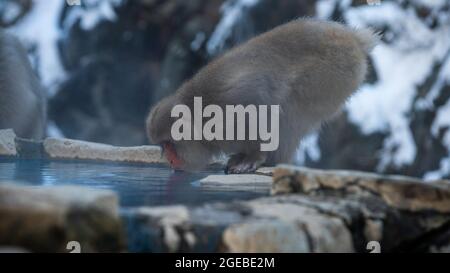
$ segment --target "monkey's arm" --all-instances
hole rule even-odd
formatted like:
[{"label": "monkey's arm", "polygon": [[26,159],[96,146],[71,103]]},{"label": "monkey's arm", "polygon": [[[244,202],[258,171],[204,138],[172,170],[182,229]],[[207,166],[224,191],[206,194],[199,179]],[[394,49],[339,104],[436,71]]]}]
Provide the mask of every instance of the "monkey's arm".
[{"label": "monkey's arm", "polygon": [[[254,69],[254,73],[246,75],[234,80],[229,84],[229,88],[219,93],[218,99],[223,107],[226,105],[242,105],[245,107],[249,105],[254,105],[259,111],[259,106],[264,105],[270,109],[270,105],[277,105],[281,108],[286,101],[288,101],[289,91],[288,87],[281,85],[286,81],[281,81],[274,75],[266,73],[259,73],[258,69]],[[246,140],[238,140],[231,144],[232,148],[228,150],[228,154],[231,155],[227,163],[225,170],[226,174],[253,173],[258,168],[266,162],[269,153],[261,151],[261,141],[258,134],[258,140],[254,141],[248,140],[249,120],[246,120],[245,129],[246,127]],[[227,150],[227,144],[221,146]],[[234,132],[238,131],[235,123]],[[270,122],[270,115],[266,118]]]}]

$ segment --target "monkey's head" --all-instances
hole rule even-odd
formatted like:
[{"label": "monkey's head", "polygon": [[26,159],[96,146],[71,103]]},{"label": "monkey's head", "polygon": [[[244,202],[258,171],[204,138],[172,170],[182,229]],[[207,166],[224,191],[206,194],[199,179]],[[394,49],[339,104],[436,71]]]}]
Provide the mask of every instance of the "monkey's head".
[{"label": "monkey's head", "polygon": [[162,100],[152,108],[146,122],[148,136],[151,143],[161,146],[164,154],[173,169],[194,171],[203,169],[210,161],[213,155],[210,149],[207,148],[204,141],[186,140],[174,140],[171,133],[172,124],[178,119],[170,117],[172,109],[175,105],[184,104],[181,100],[179,95],[175,94]]}]

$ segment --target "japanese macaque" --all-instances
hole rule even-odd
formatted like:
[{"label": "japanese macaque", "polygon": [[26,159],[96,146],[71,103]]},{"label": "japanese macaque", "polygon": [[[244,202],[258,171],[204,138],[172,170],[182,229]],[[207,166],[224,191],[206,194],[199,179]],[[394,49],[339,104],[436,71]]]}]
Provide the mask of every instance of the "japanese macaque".
[{"label": "japanese macaque", "polygon": [[11,35],[0,29],[0,129],[12,128],[18,136],[23,138],[38,139],[43,138],[45,133],[46,113],[46,97],[42,89],[39,81],[32,68],[26,53],[18,39]]},{"label": "japanese macaque", "polygon": [[[345,102],[357,89],[366,76],[368,54],[379,41],[379,36],[369,29],[353,29],[338,23],[311,19],[298,19],[256,37],[224,54],[199,71],[193,78],[183,84],[175,94],[165,98],[153,107],[147,120],[147,133],[152,143],[162,145],[166,156],[174,169],[198,170],[204,167],[216,156],[222,154],[229,156],[225,173],[244,173],[253,172],[261,165],[272,165],[291,162],[299,145],[301,138],[337,113]],[[205,140],[177,140],[173,137],[172,126],[177,119],[172,110],[177,105],[186,105],[193,111],[195,97],[201,97],[204,105],[218,105],[225,111],[226,105],[279,105],[279,119],[269,122],[268,126],[279,129],[279,147],[272,151],[261,151],[262,139],[252,140]],[[279,121],[279,128],[272,125]],[[190,118],[182,117],[188,122]],[[204,121],[209,119],[203,115]],[[246,123],[247,128],[252,123]]]}]

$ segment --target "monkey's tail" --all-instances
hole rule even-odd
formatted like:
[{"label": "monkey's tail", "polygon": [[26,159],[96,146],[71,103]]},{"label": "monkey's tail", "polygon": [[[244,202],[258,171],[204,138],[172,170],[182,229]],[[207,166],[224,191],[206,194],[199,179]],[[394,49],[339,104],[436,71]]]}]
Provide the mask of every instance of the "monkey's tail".
[{"label": "monkey's tail", "polygon": [[362,49],[368,54],[372,51],[375,46],[380,43],[381,38],[381,34],[369,28],[361,28],[363,29],[358,29],[354,30],[355,36]]}]

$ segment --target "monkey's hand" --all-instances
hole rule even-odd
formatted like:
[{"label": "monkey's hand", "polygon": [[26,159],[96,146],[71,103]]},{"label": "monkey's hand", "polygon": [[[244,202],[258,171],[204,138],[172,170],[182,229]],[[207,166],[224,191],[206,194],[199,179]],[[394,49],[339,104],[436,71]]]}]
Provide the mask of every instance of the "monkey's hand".
[{"label": "monkey's hand", "polygon": [[227,163],[225,170],[225,174],[236,174],[253,173],[264,163],[266,158],[263,154],[259,153],[250,155],[240,153],[231,156]]}]

